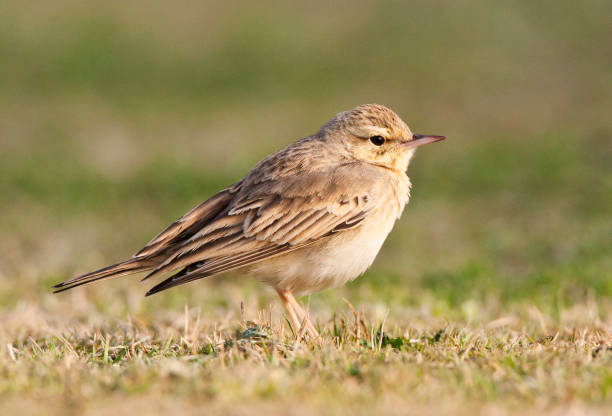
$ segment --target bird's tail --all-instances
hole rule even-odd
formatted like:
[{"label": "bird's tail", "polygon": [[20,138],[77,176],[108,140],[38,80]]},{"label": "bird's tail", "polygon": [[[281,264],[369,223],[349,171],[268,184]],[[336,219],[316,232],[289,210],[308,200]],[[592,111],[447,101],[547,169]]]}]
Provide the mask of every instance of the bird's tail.
[{"label": "bird's tail", "polygon": [[53,286],[54,292],[52,293],[59,293],[85,284],[104,279],[117,277],[132,274],[149,270],[153,268],[155,263],[149,259],[137,258],[133,258],[128,260],[109,266],[100,269],[86,274],[75,277]]}]

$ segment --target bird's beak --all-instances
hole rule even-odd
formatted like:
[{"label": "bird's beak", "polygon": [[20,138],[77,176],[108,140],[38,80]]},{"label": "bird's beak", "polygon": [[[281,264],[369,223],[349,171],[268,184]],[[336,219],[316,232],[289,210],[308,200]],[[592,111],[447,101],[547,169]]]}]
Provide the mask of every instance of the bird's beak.
[{"label": "bird's beak", "polygon": [[402,143],[405,149],[410,149],[415,148],[419,146],[443,140],[447,137],[443,136],[435,135],[429,135],[413,134],[413,139]]}]

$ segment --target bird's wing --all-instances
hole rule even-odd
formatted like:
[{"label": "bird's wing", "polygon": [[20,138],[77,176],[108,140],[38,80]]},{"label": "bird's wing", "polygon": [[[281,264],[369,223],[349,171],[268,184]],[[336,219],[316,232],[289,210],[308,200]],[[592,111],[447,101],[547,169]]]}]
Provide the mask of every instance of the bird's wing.
[{"label": "bird's wing", "polygon": [[138,258],[150,257],[165,251],[171,246],[175,246],[192,236],[206,224],[217,216],[222,211],[227,207],[240,187],[240,182],[231,187],[221,191],[207,200],[199,204],[166,228],[151,240],[146,246],[136,253],[133,257]]},{"label": "bird's wing", "polygon": [[329,168],[303,174],[285,175],[278,179],[267,179],[263,177],[247,176],[226,210],[204,226],[189,239],[181,243],[179,248],[144,279],[183,267],[183,270],[152,288],[147,295],[200,278],[242,267],[310,245],[339,232],[358,226],[372,210],[384,186],[384,175],[378,167],[355,163],[346,163]]}]

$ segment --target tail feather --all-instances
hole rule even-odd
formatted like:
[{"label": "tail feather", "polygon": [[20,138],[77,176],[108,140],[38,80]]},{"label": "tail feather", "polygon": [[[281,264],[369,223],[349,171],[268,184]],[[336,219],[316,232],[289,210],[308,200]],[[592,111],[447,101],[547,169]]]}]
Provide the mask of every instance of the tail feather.
[{"label": "tail feather", "polygon": [[58,293],[86,284],[94,282],[99,280],[127,275],[145,271],[152,269],[155,263],[147,259],[131,259],[112,265],[108,266],[92,272],[75,277],[53,286],[54,292],[52,293]]}]

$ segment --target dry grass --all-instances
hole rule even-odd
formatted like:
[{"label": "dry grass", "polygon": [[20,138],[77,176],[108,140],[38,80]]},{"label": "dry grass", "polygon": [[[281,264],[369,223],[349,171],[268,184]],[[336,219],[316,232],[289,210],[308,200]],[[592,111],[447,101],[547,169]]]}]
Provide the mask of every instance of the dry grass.
[{"label": "dry grass", "polygon": [[[37,304],[20,301],[13,310],[1,313],[0,394],[4,397],[2,414],[13,408],[35,412],[52,409],[58,413],[94,414],[143,412],[158,413],[171,408],[174,413],[247,414],[262,412],[300,414],[349,412],[368,415],[374,411],[413,414],[505,414],[516,412],[551,414],[574,412],[606,413],[612,388],[612,329],[610,325],[610,305],[589,302],[561,311],[558,323],[531,305],[476,310],[477,319],[450,321],[433,316],[428,307],[388,309],[380,305],[365,305],[357,311],[348,303],[335,312],[318,304],[315,315],[323,336],[321,343],[297,339],[274,301],[266,308],[246,307],[241,317],[239,288],[231,282],[217,288],[234,303],[228,308],[216,308],[203,313],[199,308],[154,310],[143,321],[129,313],[122,318],[115,313],[122,299],[112,300],[106,313],[99,312],[82,293]],[[41,398],[51,407],[40,407]],[[483,308],[467,303],[464,308]]]}]

